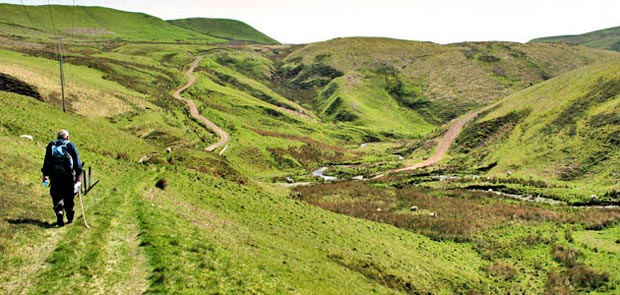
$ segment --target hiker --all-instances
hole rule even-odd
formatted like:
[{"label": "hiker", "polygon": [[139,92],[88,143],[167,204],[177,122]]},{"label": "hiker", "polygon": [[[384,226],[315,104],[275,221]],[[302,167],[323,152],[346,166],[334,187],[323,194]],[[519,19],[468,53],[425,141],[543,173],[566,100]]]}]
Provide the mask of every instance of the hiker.
[{"label": "hiker", "polygon": [[69,132],[66,130],[60,130],[57,134],[57,139],[50,142],[47,146],[42,169],[43,179],[44,183],[50,183],[50,193],[53,203],[53,209],[57,219],[56,225],[59,227],[64,226],[64,216],[66,215],[67,219],[67,223],[72,223],[75,215],[74,206],[74,198],[81,185],[81,177],[82,167],[79,155],[76,147],[73,143],[69,141]]}]

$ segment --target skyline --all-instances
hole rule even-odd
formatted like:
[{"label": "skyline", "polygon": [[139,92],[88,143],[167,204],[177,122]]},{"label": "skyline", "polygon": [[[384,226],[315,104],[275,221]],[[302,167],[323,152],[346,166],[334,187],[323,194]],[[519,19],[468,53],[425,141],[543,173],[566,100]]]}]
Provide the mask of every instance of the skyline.
[{"label": "skyline", "polygon": [[601,0],[597,1],[571,0],[566,1],[544,0],[503,1],[473,0],[465,2],[444,0],[426,1],[384,0],[379,7],[376,1],[364,0],[318,0],[310,2],[299,0],[242,0],[214,1],[178,0],[173,2],[163,1],[146,3],[138,0],[116,1],[90,0],[21,0],[0,2],[21,5],[60,5],[101,6],[126,11],[146,13],[165,20],[198,17],[235,19],[246,23],[282,43],[294,44],[311,43],[342,37],[379,37],[432,42],[443,44],[467,41],[508,41],[524,43],[535,38],[560,35],[573,35],[620,26],[620,1]]}]

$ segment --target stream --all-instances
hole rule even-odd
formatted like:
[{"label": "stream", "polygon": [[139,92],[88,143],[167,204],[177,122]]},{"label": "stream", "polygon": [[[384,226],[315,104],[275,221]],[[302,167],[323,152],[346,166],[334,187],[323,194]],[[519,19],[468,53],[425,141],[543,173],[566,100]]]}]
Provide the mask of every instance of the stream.
[{"label": "stream", "polygon": [[323,174],[328,170],[328,167],[320,167],[312,172],[312,176],[315,177],[319,177],[323,179],[325,181],[333,181],[337,180],[337,177],[333,176],[328,176]]}]

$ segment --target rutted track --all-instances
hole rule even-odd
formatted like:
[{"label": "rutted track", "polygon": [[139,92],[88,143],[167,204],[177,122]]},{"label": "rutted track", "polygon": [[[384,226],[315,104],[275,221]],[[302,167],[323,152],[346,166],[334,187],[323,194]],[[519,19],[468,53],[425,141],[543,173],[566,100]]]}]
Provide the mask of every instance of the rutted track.
[{"label": "rutted track", "polygon": [[451,145],[462,130],[463,126],[468,122],[474,119],[477,115],[477,113],[472,113],[458,119],[448,130],[440,141],[436,151],[434,155],[430,158],[424,161],[418,163],[412,164],[402,168],[389,171],[388,173],[400,172],[413,170],[433,165],[434,164],[441,160],[448,150]]},{"label": "rutted track", "polygon": [[197,78],[197,77],[193,75],[193,72],[198,65],[201,59],[200,57],[197,57],[191,65],[186,74],[188,80],[186,84],[179,88],[172,94],[174,98],[184,102],[188,105],[190,114],[193,118],[197,120],[216,133],[220,138],[218,142],[206,148],[207,151],[213,151],[219,148],[224,146],[230,139],[229,134],[217,125],[205,117],[200,114],[196,105],[192,100],[186,99],[181,96],[181,93],[186,90],[194,84]]}]

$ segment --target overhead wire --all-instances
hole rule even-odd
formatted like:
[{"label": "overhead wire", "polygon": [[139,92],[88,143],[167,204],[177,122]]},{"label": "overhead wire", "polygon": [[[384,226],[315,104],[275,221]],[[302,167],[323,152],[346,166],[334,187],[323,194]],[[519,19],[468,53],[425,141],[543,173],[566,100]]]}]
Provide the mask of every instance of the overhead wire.
[{"label": "overhead wire", "polygon": [[76,4],[76,0],[73,0],[72,18],[72,28],[71,33],[74,34],[75,34],[75,14]]},{"label": "overhead wire", "polygon": [[53,15],[51,5],[49,0],[47,0],[48,5],[48,9],[50,16],[50,22],[52,30],[55,31],[56,29],[55,30]]},{"label": "overhead wire", "polygon": [[[52,39],[58,39],[56,46],[54,46],[58,59],[60,71],[61,93],[62,104],[63,112],[66,112],[65,95],[65,80],[63,66],[64,61],[63,52],[64,48],[63,47],[62,37],[62,33],[57,31],[54,22],[53,14],[51,5],[50,0],[47,0],[48,5],[48,9],[50,17],[50,22],[52,30],[58,37]],[[56,50],[57,47],[57,52]]]},{"label": "overhead wire", "polygon": [[34,23],[32,18],[27,9],[26,5],[25,5],[23,0],[20,0],[21,3],[25,13],[30,22],[32,28],[34,28]]}]

